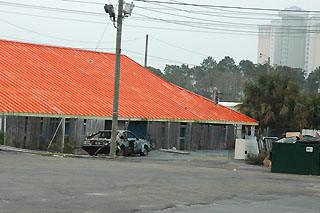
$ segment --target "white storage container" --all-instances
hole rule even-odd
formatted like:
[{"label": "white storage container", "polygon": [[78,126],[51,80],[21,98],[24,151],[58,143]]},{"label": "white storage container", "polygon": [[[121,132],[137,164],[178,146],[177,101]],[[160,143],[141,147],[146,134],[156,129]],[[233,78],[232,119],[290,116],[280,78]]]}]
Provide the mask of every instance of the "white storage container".
[{"label": "white storage container", "polygon": [[235,148],[235,159],[247,159],[248,155],[258,155],[259,153],[258,143],[256,138],[254,137],[255,138],[245,139],[236,139]]}]

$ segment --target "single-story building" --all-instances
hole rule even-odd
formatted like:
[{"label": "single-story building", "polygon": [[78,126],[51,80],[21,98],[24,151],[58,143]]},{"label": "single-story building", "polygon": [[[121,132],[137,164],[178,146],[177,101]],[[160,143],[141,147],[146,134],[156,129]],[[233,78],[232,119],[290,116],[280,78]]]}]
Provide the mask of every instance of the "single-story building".
[{"label": "single-story building", "polygon": [[[4,40],[0,40],[0,130],[5,132],[5,145],[35,149],[44,149],[49,142],[60,144],[59,140],[65,140],[71,147],[80,147],[86,135],[102,129],[111,129],[115,62],[115,54],[85,50]],[[129,129],[140,137],[147,137],[153,140],[157,148],[174,148],[186,150],[211,149],[223,149],[234,144],[235,137],[241,137],[254,134],[254,128],[258,125],[257,121],[245,115],[177,86],[166,81],[126,56],[122,54],[121,59],[119,107],[119,129]]]}]

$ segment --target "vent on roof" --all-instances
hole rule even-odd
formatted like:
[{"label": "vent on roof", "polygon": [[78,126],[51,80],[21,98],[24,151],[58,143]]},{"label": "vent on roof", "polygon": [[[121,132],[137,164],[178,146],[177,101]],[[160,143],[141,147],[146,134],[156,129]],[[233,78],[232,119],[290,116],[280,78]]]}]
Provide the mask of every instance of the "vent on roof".
[{"label": "vent on roof", "polygon": [[214,105],[218,104],[219,100],[218,94],[218,90],[215,86],[213,89],[213,101]]}]

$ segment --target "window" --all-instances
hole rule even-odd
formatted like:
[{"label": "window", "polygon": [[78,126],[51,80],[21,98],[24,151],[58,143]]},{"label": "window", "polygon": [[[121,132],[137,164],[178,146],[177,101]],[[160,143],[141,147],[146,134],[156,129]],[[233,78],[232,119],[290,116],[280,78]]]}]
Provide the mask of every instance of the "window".
[{"label": "window", "polygon": [[43,133],[43,117],[41,117],[40,122],[40,135],[44,134]]},{"label": "window", "polygon": [[50,128],[51,134],[54,134],[59,124],[59,118],[50,118]]},{"label": "window", "polygon": [[180,150],[184,150],[185,148],[185,141],[186,127],[186,123],[181,123],[180,125],[180,129],[179,142]]},{"label": "window", "polygon": [[24,131],[25,135],[27,135],[28,127],[28,117],[25,117],[25,127]]},{"label": "window", "polygon": [[165,122],[162,123],[161,132],[161,148],[164,148],[165,142]]},{"label": "window", "polygon": [[222,141],[226,141],[227,139],[227,129],[226,125],[223,125],[221,129],[221,135]]},{"label": "window", "polygon": [[70,118],[66,118],[65,121],[65,136],[69,136],[70,126]]}]

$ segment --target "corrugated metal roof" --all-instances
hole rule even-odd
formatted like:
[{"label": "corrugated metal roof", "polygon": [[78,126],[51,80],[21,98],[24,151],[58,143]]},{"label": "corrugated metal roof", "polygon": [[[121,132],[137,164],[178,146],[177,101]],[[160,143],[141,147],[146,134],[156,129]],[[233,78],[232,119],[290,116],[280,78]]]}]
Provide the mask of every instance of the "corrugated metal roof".
[{"label": "corrugated metal roof", "polygon": [[[115,54],[68,48],[34,44],[12,41],[0,40],[0,111],[9,114],[23,115],[28,114],[34,114],[75,117],[80,116],[99,117],[103,118],[112,116],[114,74],[115,66]],[[167,82],[126,56],[122,55],[121,60],[120,89],[119,112],[119,119],[130,118],[137,120],[157,120],[162,121],[169,120],[217,123],[247,123],[258,124],[255,120],[221,105],[214,106],[212,101]]]}]

